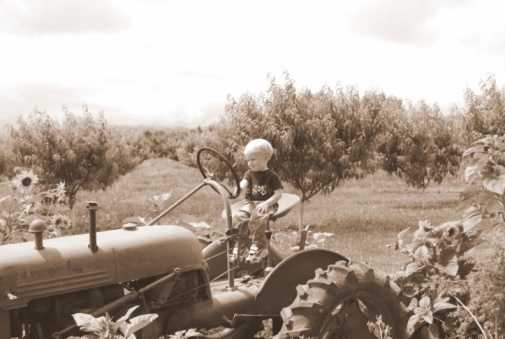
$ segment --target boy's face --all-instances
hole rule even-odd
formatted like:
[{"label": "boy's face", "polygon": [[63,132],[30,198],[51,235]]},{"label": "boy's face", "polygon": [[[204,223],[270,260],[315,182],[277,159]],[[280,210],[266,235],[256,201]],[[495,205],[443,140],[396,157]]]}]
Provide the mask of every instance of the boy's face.
[{"label": "boy's face", "polygon": [[254,172],[261,171],[268,169],[267,165],[269,158],[267,154],[262,152],[253,152],[246,154],[245,157],[248,163],[249,168]]}]

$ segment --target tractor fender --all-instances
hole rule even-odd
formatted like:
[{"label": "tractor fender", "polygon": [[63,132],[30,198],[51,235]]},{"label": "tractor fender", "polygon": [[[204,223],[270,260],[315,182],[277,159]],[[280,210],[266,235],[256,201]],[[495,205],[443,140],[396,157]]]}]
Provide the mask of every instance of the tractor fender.
[{"label": "tractor fender", "polygon": [[305,283],[314,277],[316,268],[321,268],[325,269],[330,265],[338,261],[343,260],[349,263],[349,259],[338,253],[330,250],[317,248],[301,251],[293,254],[277,265],[264,280],[256,297],[256,302],[267,312],[276,312],[292,303],[296,296],[296,286]]}]

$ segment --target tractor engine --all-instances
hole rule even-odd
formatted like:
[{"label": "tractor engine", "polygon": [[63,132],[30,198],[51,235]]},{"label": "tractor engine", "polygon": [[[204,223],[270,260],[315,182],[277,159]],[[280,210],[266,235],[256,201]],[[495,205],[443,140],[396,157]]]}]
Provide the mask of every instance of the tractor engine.
[{"label": "tractor engine", "polygon": [[[142,294],[142,302],[163,310],[165,303],[187,302],[192,299],[199,300],[210,298],[210,291],[207,286],[208,268],[204,262],[200,244],[194,233],[182,227],[172,225],[132,227],[95,233],[94,209],[90,209],[91,214],[90,233],[46,240],[42,240],[43,227],[40,223],[32,222],[30,230],[35,233],[35,241],[0,246],[0,339],[26,336],[37,339],[43,339],[74,324],[72,313],[90,313],[145,287],[177,270],[179,279],[175,288],[173,281],[159,284]],[[140,301],[136,300],[122,306],[113,312],[117,314]]]}]

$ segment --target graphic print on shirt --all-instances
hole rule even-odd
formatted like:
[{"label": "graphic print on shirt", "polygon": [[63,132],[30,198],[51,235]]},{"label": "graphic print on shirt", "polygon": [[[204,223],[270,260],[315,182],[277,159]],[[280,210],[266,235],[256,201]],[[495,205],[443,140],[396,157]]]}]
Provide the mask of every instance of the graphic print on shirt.
[{"label": "graphic print on shirt", "polygon": [[252,188],[252,195],[255,196],[264,196],[268,194],[269,192],[268,186],[266,185],[254,185]]}]

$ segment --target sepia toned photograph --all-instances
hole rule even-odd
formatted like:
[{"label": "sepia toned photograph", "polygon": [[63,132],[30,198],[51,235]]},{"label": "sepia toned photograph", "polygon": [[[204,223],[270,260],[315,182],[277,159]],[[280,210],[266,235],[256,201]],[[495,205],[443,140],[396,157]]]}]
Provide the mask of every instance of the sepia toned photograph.
[{"label": "sepia toned photograph", "polygon": [[313,0],[0,0],[0,295],[0,339],[427,339],[446,338],[505,339],[505,7],[499,0]]}]

